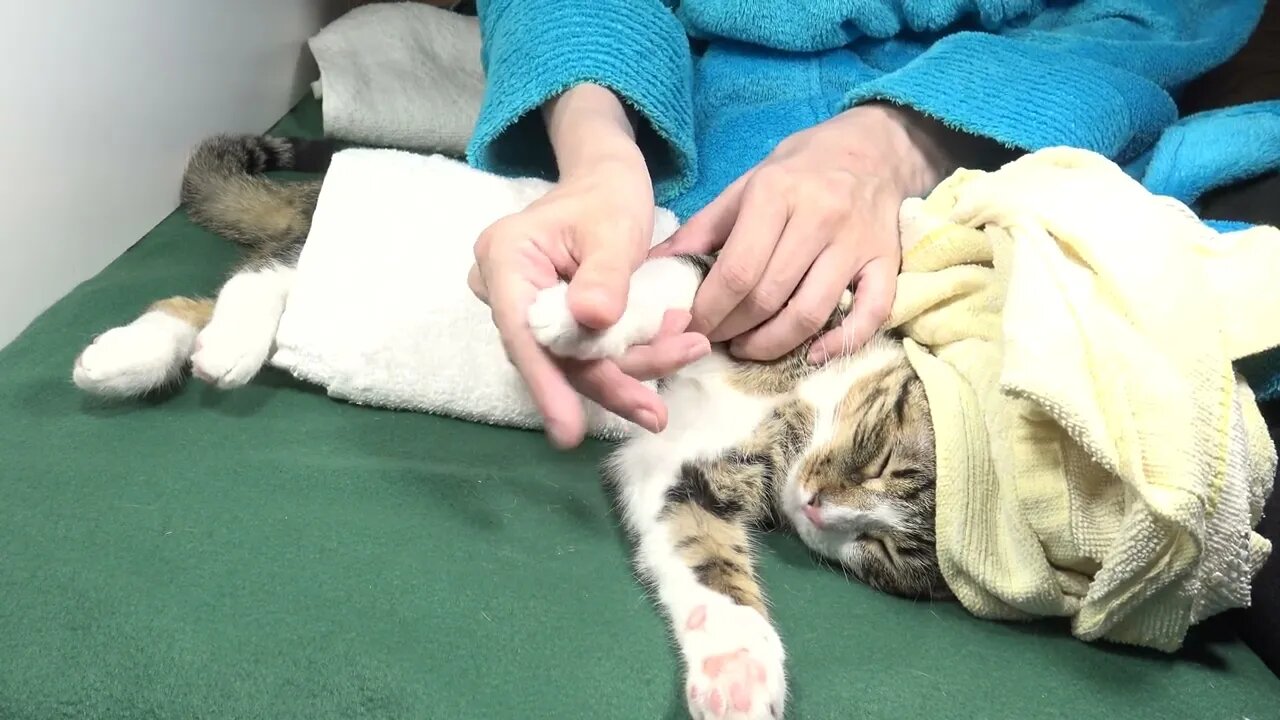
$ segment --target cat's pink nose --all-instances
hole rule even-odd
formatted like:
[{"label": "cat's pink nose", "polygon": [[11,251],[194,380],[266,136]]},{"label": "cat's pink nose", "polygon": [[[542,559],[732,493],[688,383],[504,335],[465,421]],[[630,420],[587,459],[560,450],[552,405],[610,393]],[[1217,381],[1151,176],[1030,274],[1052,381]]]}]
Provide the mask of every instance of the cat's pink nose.
[{"label": "cat's pink nose", "polygon": [[803,509],[804,514],[815,527],[822,529],[825,525],[825,521],[822,516],[822,510],[820,505],[816,504],[816,497],[815,500],[811,500]]}]

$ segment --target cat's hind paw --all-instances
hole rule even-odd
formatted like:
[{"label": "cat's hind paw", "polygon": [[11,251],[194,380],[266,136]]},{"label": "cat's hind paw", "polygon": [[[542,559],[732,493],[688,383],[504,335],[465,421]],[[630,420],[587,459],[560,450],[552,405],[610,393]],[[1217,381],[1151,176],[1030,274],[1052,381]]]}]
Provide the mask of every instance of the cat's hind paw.
[{"label": "cat's hind paw", "polygon": [[216,323],[210,325],[196,337],[195,352],[191,357],[193,374],[200,379],[221,389],[231,389],[245,385],[256,376],[268,359],[274,339],[275,326],[258,326],[253,323],[236,324],[226,323]]},{"label": "cat's hind paw", "polygon": [[783,716],[785,701],[785,658],[781,640],[766,618],[754,609],[730,603],[715,603],[697,606],[687,618],[681,645],[687,663],[686,694],[690,716],[695,720],[780,720]]},{"label": "cat's hind paw", "polygon": [[149,312],[128,325],[114,328],[100,335],[76,358],[72,375],[74,384],[89,393],[109,397],[133,397],[142,395],[162,387],[176,380],[184,368],[197,332],[190,324],[162,312]]}]

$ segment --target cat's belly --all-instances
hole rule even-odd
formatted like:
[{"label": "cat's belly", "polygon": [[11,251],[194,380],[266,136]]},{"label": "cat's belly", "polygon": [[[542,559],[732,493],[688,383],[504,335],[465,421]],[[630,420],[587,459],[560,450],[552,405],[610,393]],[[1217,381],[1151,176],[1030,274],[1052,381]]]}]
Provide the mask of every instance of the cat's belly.
[{"label": "cat's belly", "polygon": [[624,484],[645,482],[658,478],[674,478],[684,462],[701,459],[713,459],[748,440],[777,404],[778,398],[747,395],[726,383],[730,363],[713,353],[685,369],[668,383],[662,394],[668,409],[668,423],[663,432],[654,435],[639,429],[615,452],[610,462],[616,479]]}]

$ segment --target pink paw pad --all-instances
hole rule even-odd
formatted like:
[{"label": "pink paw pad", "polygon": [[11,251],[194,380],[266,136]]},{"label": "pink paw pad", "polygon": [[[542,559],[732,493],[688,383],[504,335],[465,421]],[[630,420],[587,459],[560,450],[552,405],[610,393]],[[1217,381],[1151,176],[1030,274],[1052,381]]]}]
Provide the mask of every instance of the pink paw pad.
[{"label": "pink paw pad", "polygon": [[719,716],[724,713],[724,700],[719,690],[713,690],[708,699],[708,705],[713,715]]},{"label": "pink paw pad", "polygon": [[685,627],[687,631],[695,631],[700,630],[705,626],[707,618],[707,609],[705,605],[699,605],[690,613],[687,619]]},{"label": "pink paw pad", "polygon": [[[749,711],[752,706],[752,695],[755,687],[765,682],[767,675],[764,665],[750,655],[748,649],[742,648],[735,651],[706,658],[702,664],[702,670],[705,676],[715,679],[723,675],[729,682],[729,701],[733,709],[742,712]],[[709,700],[713,713],[720,714],[721,710],[716,709],[717,703],[722,710],[724,706],[724,699],[716,689]]]}]

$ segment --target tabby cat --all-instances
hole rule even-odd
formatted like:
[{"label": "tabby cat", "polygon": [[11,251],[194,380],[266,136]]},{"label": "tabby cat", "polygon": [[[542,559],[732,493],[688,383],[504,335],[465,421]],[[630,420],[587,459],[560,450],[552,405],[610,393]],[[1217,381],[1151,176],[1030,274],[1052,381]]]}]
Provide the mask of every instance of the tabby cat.
[{"label": "tabby cat", "polygon": [[202,298],[174,297],[156,302],[133,323],[102,333],[76,360],[72,378],[78,387],[95,394],[116,398],[141,395],[178,383],[189,363],[195,376],[224,389],[242,386],[256,375],[268,358],[296,266],[319,195],[320,178],[280,184],[263,176],[269,170],[291,170],[316,173],[325,171],[337,146],[330,142],[247,135],[218,135],[201,142],[189,158],[181,186],[181,201],[194,222],[245,247],[246,253],[218,294],[218,301]]},{"label": "tabby cat", "polygon": [[[606,475],[635,548],[636,563],[667,617],[685,663],[687,704],[693,718],[781,718],[786,698],[783,645],[770,617],[752,553],[752,529],[779,525],[791,528],[815,552],[876,589],[916,598],[949,598],[934,552],[934,440],[925,392],[898,339],[883,332],[853,354],[816,367],[805,360],[805,347],[773,363],[743,362],[718,350],[660,383],[669,411],[668,426],[660,435],[639,431],[616,449],[607,462]],[[177,381],[189,360],[195,375],[222,388],[245,384],[265,362],[318,194],[319,181],[280,184],[259,174],[273,168],[322,168],[328,163],[316,146],[270,137],[220,137],[207,141],[194,153],[184,180],[183,197],[193,220],[249,247],[248,256],[219,292],[217,303],[178,297],[161,301],[130,325],[103,333],[77,360],[74,376],[79,387],[103,395],[138,395]],[[713,259],[685,256],[647,261],[633,277],[626,311],[614,327],[597,333],[578,326],[569,314],[564,283],[542,291],[529,310],[529,323],[539,341],[556,355],[586,359],[611,356],[653,337],[667,309],[688,308]],[[849,294],[827,327],[834,326],[848,308]]]}]

